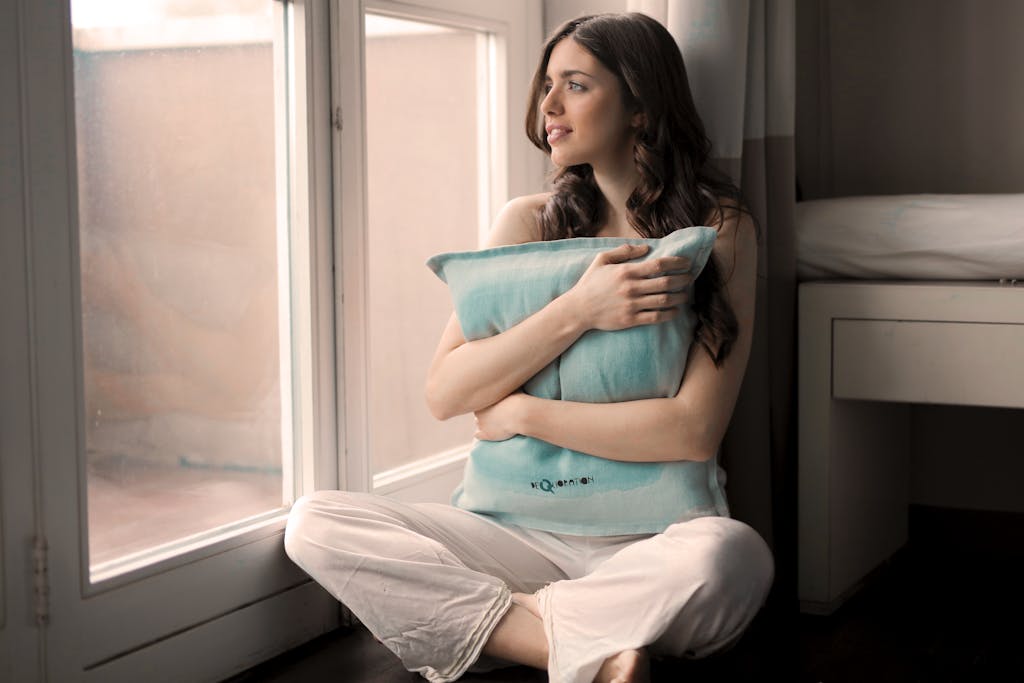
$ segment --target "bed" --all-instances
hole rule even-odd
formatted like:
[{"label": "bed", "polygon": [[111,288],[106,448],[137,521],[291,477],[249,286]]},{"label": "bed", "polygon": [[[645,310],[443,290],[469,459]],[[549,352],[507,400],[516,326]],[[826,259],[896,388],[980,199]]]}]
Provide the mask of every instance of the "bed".
[{"label": "bed", "polygon": [[799,432],[798,594],[803,612],[829,614],[854,592],[868,575],[906,542],[909,487],[909,409],[912,404],[927,403],[1024,408],[1024,194],[1005,195],[911,195],[838,198],[797,203],[796,219],[799,290],[798,316]]}]

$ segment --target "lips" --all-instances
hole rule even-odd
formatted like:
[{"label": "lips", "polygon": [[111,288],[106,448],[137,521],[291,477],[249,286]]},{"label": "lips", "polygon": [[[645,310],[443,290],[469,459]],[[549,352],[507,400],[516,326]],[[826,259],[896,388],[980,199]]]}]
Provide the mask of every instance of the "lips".
[{"label": "lips", "polygon": [[571,128],[567,126],[556,124],[548,124],[545,129],[547,133],[547,141],[549,145],[554,143],[562,139],[572,132]]}]

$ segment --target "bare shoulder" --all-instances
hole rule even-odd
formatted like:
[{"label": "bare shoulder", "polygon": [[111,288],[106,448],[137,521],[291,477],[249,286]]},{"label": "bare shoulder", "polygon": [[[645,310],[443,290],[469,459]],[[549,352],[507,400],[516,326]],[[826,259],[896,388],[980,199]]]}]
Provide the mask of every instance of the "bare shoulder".
[{"label": "bare shoulder", "polygon": [[485,246],[490,247],[536,241],[542,239],[538,217],[539,212],[550,196],[550,192],[531,195],[525,195],[511,200],[501,209],[496,217],[486,240]]},{"label": "bare shoulder", "polygon": [[757,249],[757,229],[752,216],[747,212],[742,210],[736,202],[722,197],[720,210],[714,208],[708,218],[707,225],[716,229],[718,233],[714,248],[715,256],[723,268],[723,273],[727,281],[731,279],[731,275],[737,271],[756,271]]}]

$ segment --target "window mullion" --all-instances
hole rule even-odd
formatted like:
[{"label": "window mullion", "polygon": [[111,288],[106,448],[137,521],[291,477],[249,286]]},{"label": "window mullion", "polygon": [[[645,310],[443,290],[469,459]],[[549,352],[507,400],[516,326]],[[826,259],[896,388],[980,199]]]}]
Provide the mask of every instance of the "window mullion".
[{"label": "window mullion", "polygon": [[293,494],[298,495],[315,489],[337,487],[337,450],[335,346],[332,210],[330,57],[328,7],[326,0],[300,0],[288,4],[288,128],[289,226],[291,281],[290,299],[293,316],[291,323],[292,354],[291,359],[295,380],[294,467]]},{"label": "window mullion", "polygon": [[331,7],[338,12],[331,22],[333,105],[339,113],[339,125],[334,130],[332,149],[334,153],[336,242],[333,252],[336,260],[335,311],[338,338],[337,353],[339,447],[338,451],[339,487],[353,491],[371,491],[371,477],[369,457],[368,368],[368,336],[366,214],[366,179],[364,55],[363,2],[338,2]]}]

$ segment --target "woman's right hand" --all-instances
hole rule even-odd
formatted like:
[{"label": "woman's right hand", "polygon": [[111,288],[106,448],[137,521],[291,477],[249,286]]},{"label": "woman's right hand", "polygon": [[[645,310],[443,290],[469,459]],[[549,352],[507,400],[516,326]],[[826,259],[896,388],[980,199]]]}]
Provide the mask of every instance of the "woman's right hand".
[{"label": "woman's right hand", "polygon": [[597,256],[576,284],[563,296],[584,329],[617,330],[666,321],[678,315],[688,298],[685,290],[693,281],[691,274],[678,272],[690,269],[690,261],[682,257],[661,257],[642,262],[630,263],[649,251],[649,246],[642,244],[623,244]]}]

